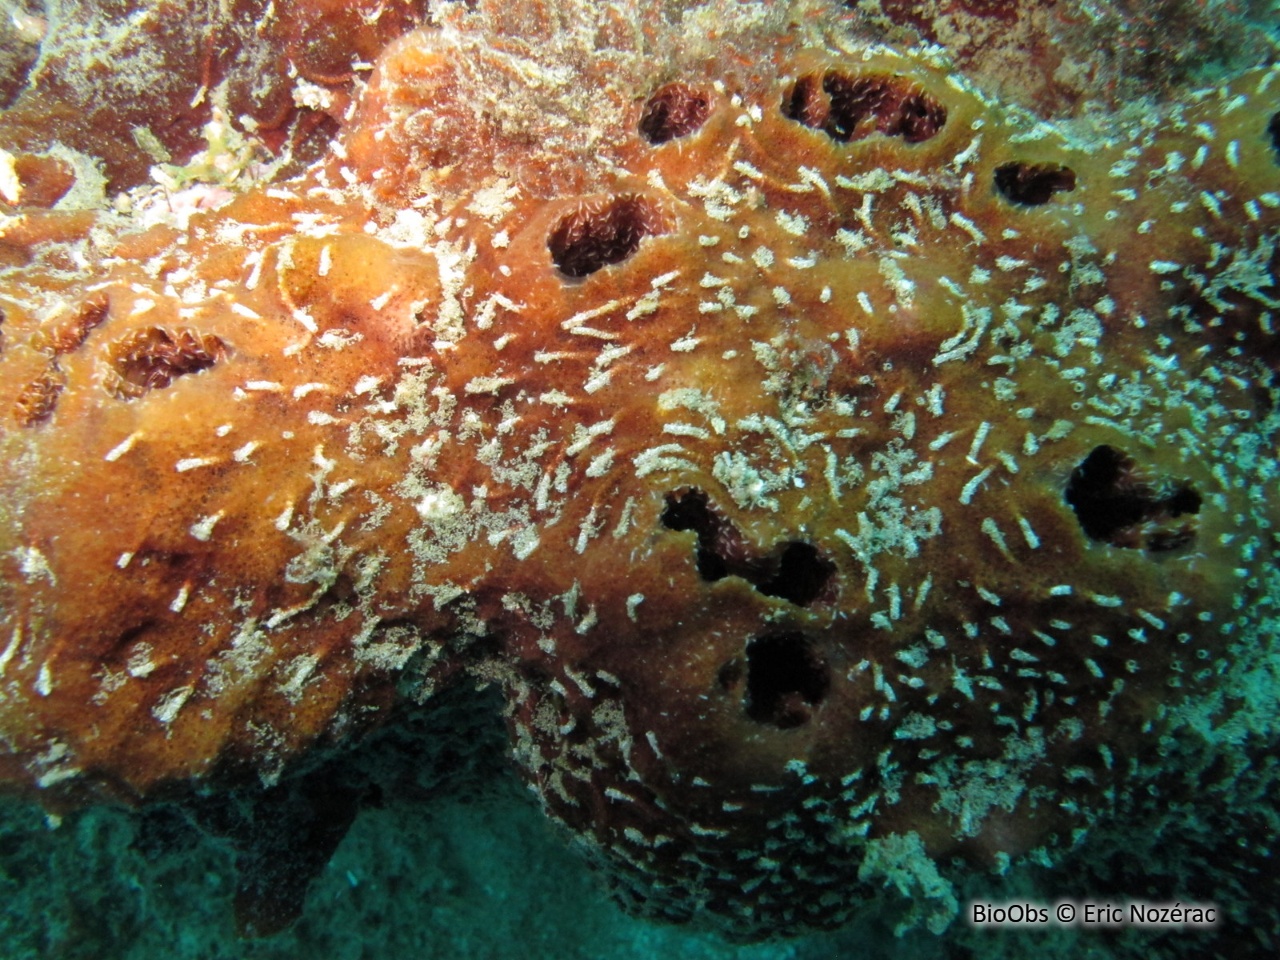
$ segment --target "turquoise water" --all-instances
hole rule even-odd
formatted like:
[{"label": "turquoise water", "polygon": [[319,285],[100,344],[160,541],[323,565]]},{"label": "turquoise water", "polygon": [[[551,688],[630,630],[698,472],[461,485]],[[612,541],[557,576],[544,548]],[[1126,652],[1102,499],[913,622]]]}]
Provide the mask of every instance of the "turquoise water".
[{"label": "turquoise water", "polygon": [[[362,783],[369,799],[332,857],[310,886],[301,918],[282,933],[252,940],[237,936],[234,905],[237,868],[232,836],[198,828],[177,808],[162,804],[142,813],[104,806],[69,815],[55,827],[34,807],[10,800],[0,803],[0,957],[4,960],[233,960],[429,958],[451,960],[517,957],[552,960],[637,960],[656,956],[712,960],[825,960],[829,958],[956,960],[963,958],[1148,958],[1214,955],[1201,950],[1213,944],[1233,959],[1253,956],[1247,925],[1263,906],[1246,887],[1220,906],[1237,911],[1232,936],[1138,931],[1086,932],[1057,927],[1035,932],[976,929],[958,919],[942,938],[920,929],[894,934],[909,902],[890,891],[849,927],[830,933],[746,945],[730,943],[713,933],[645,921],[626,914],[610,900],[602,880],[547,819],[507,765],[498,724],[460,729],[468,717],[492,715],[487,697],[465,693],[381,736],[356,755],[341,757],[344,783]],[[1100,879],[1110,867],[1083,857],[1048,870],[1029,867],[1002,877],[974,875],[961,900],[1051,902],[1064,891],[1144,895],[1173,890],[1193,891],[1206,868],[1194,827],[1180,835],[1120,837],[1094,846],[1120,852],[1134,872],[1126,878],[1122,864],[1108,882]],[[1230,842],[1205,808],[1208,855]],[[1275,772],[1257,778],[1260,809],[1275,808],[1264,792]],[[1134,875],[1153,884],[1146,891],[1135,887]],[[465,756],[454,751],[458,741],[472,744]]]},{"label": "turquoise water", "polygon": [[819,960],[830,957],[939,959],[972,956],[1025,956],[1031,949],[1045,956],[1142,956],[1144,938],[1128,936],[1137,953],[1105,951],[1101,935],[1093,945],[1062,932],[1044,938],[965,930],[943,939],[919,930],[898,939],[884,921],[863,923],[833,934],[748,945],[728,944],[719,937],[629,917],[610,901],[597,880],[510,776],[483,799],[449,796],[431,805],[398,805],[362,812],[325,871],[313,883],[302,918],[286,933],[254,941],[237,938],[233,915],[234,855],[224,843],[170,827],[121,810],[97,809],[72,816],[51,830],[37,811],[12,802],[0,807],[0,953],[7,960],[75,960],[179,958],[269,960],[310,957],[340,960],[429,956],[441,960],[522,957],[562,960],[638,960],[655,957],[755,960]]}]

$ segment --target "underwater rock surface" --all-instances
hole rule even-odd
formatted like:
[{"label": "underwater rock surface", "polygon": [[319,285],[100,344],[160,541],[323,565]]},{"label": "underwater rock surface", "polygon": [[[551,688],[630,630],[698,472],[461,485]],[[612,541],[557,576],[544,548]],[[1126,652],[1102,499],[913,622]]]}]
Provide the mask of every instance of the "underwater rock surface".
[{"label": "underwater rock surface", "polygon": [[[1264,952],[1276,944],[1277,615],[1280,79],[1262,29],[1216,5],[1166,5],[1188,43],[1208,24],[1237,38],[1213,64],[1147,56],[1152,27],[1116,4],[1070,19],[1046,4],[531,4],[81,4],[95,34],[34,7],[13,16],[0,81],[0,783],[90,830],[106,801],[139,808],[130,831],[232,850],[239,932],[262,935],[288,928],[350,831],[383,811],[456,803],[456,792],[504,782],[502,752],[631,912],[754,939],[844,926],[982,944],[963,912],[975,896],[1218,902],[1225,919],[1211,932],[1117,936],[1117,949]],[[1000,76],[976,22],[1003,23],[1019,69]],[[1134,41],[1097,55],[1100,29]],[[1137,101],[1128,65],[1150,73]]]}]

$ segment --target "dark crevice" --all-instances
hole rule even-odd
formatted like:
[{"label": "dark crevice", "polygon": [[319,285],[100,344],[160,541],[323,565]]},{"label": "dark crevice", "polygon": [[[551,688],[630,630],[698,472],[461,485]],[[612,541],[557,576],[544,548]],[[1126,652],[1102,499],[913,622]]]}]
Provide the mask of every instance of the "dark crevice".
[{"label": "dark crevice", "polygon": [[782,109],[785,116],[806,126],[823,131],[834,140],[844,143],[859,140],[877,132],[888,137],[898,137],[909,143],[920,143],[935,137],[945,124],[947,111],[940,102],[906,77],[888,74],[857,75],[829,69],[823,74],[811,74],[800,77],[784,99]]},{"label": "dark crevice", "polygon": [[782,109],[785,116],[810,128],[823,129],[830,110],[829,104],[822,90],[821,77],[811,74],[799,78],[784,101]]},{"label": "dark crevice", "polygon": [[715,582],[749,565],[749,558],[745,544],[733,525],[712,508],[709,498],[703,491],[694,489],[666,495],[666,507],[661,518],[662,526],[675,531],[694,531],[697,535],[696,561],[699,574],[704,581]]},{"label": "dark crevice", "polygon": [[800,726],[811,718],[813,709],[826,697],[830,682],[829,669],[807,637],[797,632],[779,632],[756,638],[746,645],[747,677],[744,704],[747,715],[756,722],[765,723],[784,729]]},{"label": "dark crevice", "polygon": [[656,145],[696,132],[705,122],[711,112],[711,100],[706,94],[683,83],[673,82],[661,87],[653,93],[645,103],[639,123],[639,131],[646,141]]},{"label": "dark crevice", "polygon": [[1057,164],[1030,164],[1019,162],[1011,162],[1002,165],[995,170],[994,177],[995,188],[1003,197],[1013,203],[1025,206],[1039,206],[1049,202],[1056,193],[1073,191],[1076,185],[1076,175],[1070,168]]},{"label": "dark crevice", "polygon": [[40,345],[54,354],[60,356],[73,352],[83,344],[91,332],[107,318],[109,311],[109,302],[105,296],[83,302],[74,314],[61,320],[53,326],[50,332],[40,339],[46,341]]},{"label": "dark crevice", "polygon": [[1185,547],[1194,541],[1196,529],[1194,517],[1201,509],[1202,499],[1189,482],[1154,476],[1143,470],[1131,456],[1111,446],[1099,445],[1072,472],[1065,493],[1066,502],[1071,506],[1087,537],[1118,547],[1163,552]]},{"label": "dark crevice", "polygon": [[667,495],[661,522],[669,530],[695,532],[697,536],[696,561],[699,574],[705,581],[714,582],[729,576],[738,576],[746,580],[764,595],[783,599],[799,606],[807,606],[816,601],[828,599],[834,591],[836,566],[813,546],[803,541],[789,541],[778,544],[766,554],[754,552],[734,524],[718,512],[705,492],[694,488]]},{"label": "dark crevice", "polygon": [[156,326],[130,333],[110,347],[110,362],[116,376],[108,384],[108,390],[119,399],[136,399],[151,390],[168,388],[177,378],[206,370],[227,357],[228,348],[218,337],[183,329],[167,330]]},{"label": "dark crevice", "polygon": [[1275,156],[1276,163],[1280,163],[1280,112],[1272,114],[1267,127],[1267,131]]},{"label": "dark crevice", "polygon": [[547,242],[553,264],[563,275],[573,278],[584,277],[608,265],[621,262],[635,253],[644,237],[664,232],[666,228],[654,204],[642,196],[622,195],[584,204],[560,219],[549,235]]},{"label": "dark crevice", "polygon": [[65,376],[55,361],[51,361],[41,373],[22,387],[13,406],[13,416],[22,427],[32,427],[49,419],[52,415],[66,384]]},{"label": "dark crevice", "polygon": [[807,606],[822,595],[835,572],[835,564],[822,557],[818,550],[810,544],[800,541],[786,543],[778,559],[776,572],[766,580],[755,585],[764,595],[778,597],[800,606]]}]

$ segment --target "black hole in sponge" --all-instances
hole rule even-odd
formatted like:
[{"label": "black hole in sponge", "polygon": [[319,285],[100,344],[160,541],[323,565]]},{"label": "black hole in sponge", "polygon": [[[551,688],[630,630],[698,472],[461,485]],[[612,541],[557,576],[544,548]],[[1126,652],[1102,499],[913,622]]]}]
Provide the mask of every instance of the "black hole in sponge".
[{"label": "black hole in sponge", "polygon": [[693,530],[697,536],[697,568],[702,579],[712,582],[722,579],[730,573],[724,554],[728,552],[727,537],[732,530],[731,525],[712,508],[707,493],[694,489],[666,495],[666,506],[660,520],[665,528],[677,531]]},{"label": "black hole in sponge", "polygon": [[888,137],[899,137],[912,144],[932,139],[946,123],[947,111],[941,102],[903,76],[891,74],[854,74],[828,69],[824,74],[809,74],[799,78],[782,102],[782,112],[787,117],[809,127],[822,130],[834,140],[842,143],[859,140],[877,132]]},{"label": "black hole in sponge", "polygon": [[1098,446],[1073,471],[1066,490],[1066,501],[1072,506],[1086,535],[1095,540],[1110,540],[1117,532],[1135,525],[1141,521],[1144,511],[1143,499],[1134,491],[1125,489],[1124,475],[1131,467],[1130,459],[1111,446]]},{"label": "black hole in sponge", "polygon": [[587,204],[561,218],[548,237],[548,246],[553,263],[566,276],[575,278],[587,276],[608,265],[623,261],[635,253],[644,237],[664,231],[662,220],[655,206],[643,196],[623,195]]},{"label": "black hole in sponge", "polygon": [[157,327],[149,327],[130,334],[113,344],[110,349],[111,365],[117,376],[107,388],[119,399],[136,399],[148,391],[167,387],[180,377],[204,371],[226,358],[229,352],[225,344],[218,337],[184,329],[168,330]]},{"label": "black hole in sponge", "polygon": [[807,637],[797,632],[780,632],[756,638],[747,645],[747,686],[745,700],[745,711],[752,720],[785,729],[798,726],[808,721],[812,714],[812,708],[820,704],[826,695],[830,684],[829,669]]},{"label": "black hole in sponge", "polygon": [[701,539],[704,534],[711,533],[719,523],[719,518],[712,513],[708,496],[700,490],[693,489],[667,494],[665,498],[666,505],[660,519],[663,526],[670,530],[679,531],[694,530]]},{"label": "black hole in sponge", "polygon": [[674,531],[694,531],[697,536],[697,567],[701,578],[712,583],[731,575],[742,577],[767,596],[778,597],[800,606],[806,606],[828,595],[837,567],[814,547],[802,541],[790,541],[764,555],[754,553],[733,523],[717,511],[706,492],[696,489],[686,489],[666,496],[666,505],[660,519],[663,526]]},{"label": "black hole in sponge", "polygon": [[1271,116],[1267,129],[1271,145],[1276,155],[1275,160],[1280,164],[1280,111]]},{"label": "black hole in sponge", "polygon": [[787,117],[811,128],[822,128],[827,119],[830,107],[821,85],[821,79],[818,75],[810,74],[799,78],[782,104],[782,112]]},{"label": "black hole in sponge", "polygon": [[908,143],[924,142],[937,134],[945,123],[946,109],[935,100],[920,91],[904,98],[898,112],[896,120],[896,132]]},{"label": "black hole in sponge", "polygon": [[822,557],[816,548],[806,542],[794,541],[786,545],[780,556],[776,573],[756,586],[765,595],[779,597],[799,606],[807,606],[823,594],[836,570],[834,563]]},{"label": "black hole in sponge", "polygon": [[1009,201],[1026,206],[1036,206],[1048,203],[1055,193],[1073,191],[1076,185],[1076,174],[1069,168],[1056,164],[1029,164],[1018,162],[1011,162],[1002,165],[995,170],[994,181],[997,191]]},{"label": "black hole in sponge", "polygon": [[1195,539],[1195,523],[1188,518],[1198,513],[1203,499],[1188,482],[1153,476],[1143,470],[1131,456],[1111,446],[1099,445],[1072,472],[1065,493],[1065,500],[1072,508],[1086,535],[1092,540],[1105,542],[1113,546],[1161,552],[1184,547]]},{"label": "black hole in sponge", "polygon": [[654,92],[645,103],[639,123],[639,132],[649,143],[658,144],[691,134],[701,127],[711,113],[711,100],[707,95],[685,84],[676,82],[664,85]]},{"label": "black hole in sponge", "polygon": [[830,112],[825,127],[830,136],[843,142],[866,135],[874,128],[878,114],[885,108],[887,96],[887,86],[880,77],[857,77],[831,71],[824,76],[823,89],[830,97]]}]

